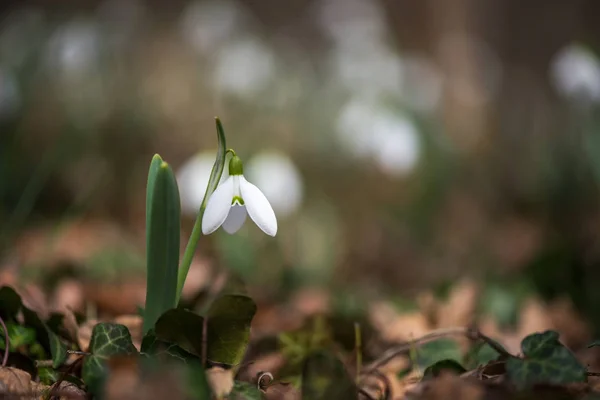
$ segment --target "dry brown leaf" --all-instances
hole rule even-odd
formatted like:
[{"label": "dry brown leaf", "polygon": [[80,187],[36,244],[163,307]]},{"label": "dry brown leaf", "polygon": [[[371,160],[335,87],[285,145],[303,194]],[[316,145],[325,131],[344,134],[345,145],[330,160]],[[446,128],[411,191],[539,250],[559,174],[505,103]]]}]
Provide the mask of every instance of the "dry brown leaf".
[{"label": "dry brown leaf", "polygon": [[145,302],[146,292],[146,285],[144,279],[140,278],[138,279],[130,279],[124,282],[118,283],[109,283],[85,282],[84,287],[85,297],[92,303],[96,305],[99,311],[112,315],[133,314],[137,311],[137,307]]},{"label": "dry brown leaf", "polygon": [[243,369],[240,374],[240,379],[246,381],[255,380],[258,374],[262,372],[269,372],[275,375],[280,368],[285,364],[286,360],[282,353],[277,352],[263,355],[254,360]]},{"label": "dry brown leaf", "polygon": [[210,262],[208,259],[204,258],[196,257],[192,262],[182,290],[182,299],[187,300],[192,299],[195,295],[210,284],[213,275]]},{"label": "dry brown leaf", "polygon": [[232,370],[226,370],[220,367],[213,367],[206,371],[208,381],[216,397],[224,396],[230,393],[233,387],[234,382]]},{"label": "dry brown leaf", "polygon": [[382,340],[390,342],[402,342],[412,340],[425,334],[432,329],[425,317],[420,311],[416,311],[403,314],[399,314],[391,304],[386,302],[379,302],[371,305],[369,309],[369,317],[371,322],[374,327],[380,333]]},{"label": "dry brown leaf", "polygon": [[91,340],[92,331],[94,326],[100,321],[97,320],[87,320],[81,325],[79,327],[77,331],[77,341],[79,346],[82,351],[87,351]]},{"label": "dry brown leaf", "polygon": [[39,398],[40,392],[47,387],[31,381],[31,375],[23,370],[11,367],[2,367],[0,370],[0,394],[2,394],[1,398],[8,398],[16,400],[26,400]]},{"label": "dry brown leaf", "polygon": [[442,328],[468,326],[472,324],[473,320],[479,292],[479,287],[474,281],[466,279],[459,282],[453,286],[449,294],[448,299],[445,303],[440,305],[438,309],[438,319],[437,328]]},{"label": "dry brown leaf", "polygon": [[122,399],[129,399],[134,398],[139,389],[140,381],[138,369],[138,356],[133,357],[113,357],[109,359],[107,363],[109,371],[108,378],[105,385],[106,398],[113,400]]},{"label": "dry brown leaf", "polygon": [[59,282],[54,292],[53,298],[51,302],[51,307],[59,312],[62,312],[67,309],[81,312],[84,308],[84,291],[81,282],[78,280],[70,278],[66,278]]},{"label": "dry brown leaf", "polygon": [[570,299],[566,297],[562,297],[551,302],[548,308],[548,313],[553,325],[560,334],[561,341],[568,346],[576,348],[587,345],[592,339],[591,330],[589,325],[582,317],[575,307]]},{"label": "dry brown leaf", "polygon": [[[545,304],[538,297],[532,297],[527,299],[521,309],[517,328],[515,333],[519,340],[530,334],[536,332],[540,332],[551,329],[555,329],[552,319]],[[512,350],[515,351],[514,347]],[[520,348],[520,343],[518,347]]]},{"label": "dry brown leaf", "polygon": [[412,400],[446,400],[450,399],[471,400],[484,400],[485,390],[481,385],[471,380],[463,379],[453,374],[442,374],[439,378],[421,382],[406,393],[405,398]]},{"label": "dry brown leaf", "polygon": [[123,241],[122,231],[116,224],[102,220],[81,219],[72,221],[59,230],[53,225],[30,230],[24,233],[17,241],[15,247],[18,258],[23,264],[35,264],[40,262],[51,267],[63,261],[68,261],[76,263],[82,263],[92,254],[100,250],[107,245],[120,245]]},{"label": "dry brown leaf", "polygon": [[275,383],[267,388],[265,395],[268,400],[297,400],[301,399],[301,394],[299,390],[295,388],[292,384],[279,383]]}]

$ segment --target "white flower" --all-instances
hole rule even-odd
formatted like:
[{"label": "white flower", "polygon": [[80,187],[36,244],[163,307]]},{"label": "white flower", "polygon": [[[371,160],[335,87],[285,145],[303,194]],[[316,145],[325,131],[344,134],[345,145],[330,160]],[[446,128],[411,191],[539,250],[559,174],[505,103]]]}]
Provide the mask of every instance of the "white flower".
[{"label": "white flower", "polygon": [[207,151],[195,155],[185,162],[180,168],[177,174],[177,179],[180,192],[182,211],[186,214],[193,216],[197,214],[203,200],[210,177],[215,157],[215,151]]},{"label": "white flower", "polygon": [[274,212],[269,202],[263,193],[254,185],[247,181],[243,175],[243,169],[239,157],[233,156],[229,164],[229,176],[218,186],[209,199],[204,214],[202,222],[202,232],[206,235],[212,233],[222,226],[227,233],[232,234],[238,231],[245,221],[247,213],[262,231],[271,236],[275,236],[277,232],[277,220]]},{"label": "white flower", "polygon": [[594,53],[582,45],[572,44],[561,50],[556,54],[552,62],[550,73],[554,84],[558,90],[566,97],[571,97],[576,100],[590,101],[596,101],[600,100],[600,62]]}]

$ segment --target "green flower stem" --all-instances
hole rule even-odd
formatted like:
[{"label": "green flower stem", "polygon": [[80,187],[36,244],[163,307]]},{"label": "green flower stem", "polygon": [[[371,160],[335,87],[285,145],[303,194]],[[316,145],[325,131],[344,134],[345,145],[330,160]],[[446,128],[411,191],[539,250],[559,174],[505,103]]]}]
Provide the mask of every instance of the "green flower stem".
[{"label": "green flower stem", "polygon": [[184,284],[197,248],[202,232],[202,221],[208,200],[218,185],[225,165],[226,157],[227,153],[231,153],[234,157],[237,154],[231,149],[226,150],[226,143],[224,131],[219,118],[216,118],[216,122],[219,145],[219,149],[207,188],[196,219],[181,262],[178,272],[178,278],[176,294],[176,305],[180,300]]},{"label": "green flower stem", "polygon": [[202,234],[201,223],[202,225],[202,220],[206,206],[206,200],[209,196],[205,196],[196,219],[184,253],[182,261],[178,271],[178,278],[176,296],[176,304],[179,303],[185,281],[198,245],[199,240]]}]

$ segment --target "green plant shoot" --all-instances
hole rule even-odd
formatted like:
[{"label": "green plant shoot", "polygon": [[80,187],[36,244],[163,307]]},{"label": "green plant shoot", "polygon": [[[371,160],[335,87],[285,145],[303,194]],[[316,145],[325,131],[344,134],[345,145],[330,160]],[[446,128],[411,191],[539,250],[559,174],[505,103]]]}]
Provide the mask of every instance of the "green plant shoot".
[{"label": "green plant shoot", "polygon": [[146,210],[147,289],[143,328],[144,333],[148,332],[164,312],[176,306],[177,302],[176,293],[180,246],[180,202],[178,186],[172,168],[156,154],[150,164],[147,187]]}]

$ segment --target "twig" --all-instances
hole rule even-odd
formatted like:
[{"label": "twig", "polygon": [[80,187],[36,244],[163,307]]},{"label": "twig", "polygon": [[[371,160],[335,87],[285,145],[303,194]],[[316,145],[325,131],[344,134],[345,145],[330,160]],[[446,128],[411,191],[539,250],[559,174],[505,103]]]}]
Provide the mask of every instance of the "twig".
[{"label": "twig", "polygon": [[4,354],[1,367],[6,367],[8,360],[10,348],[10,340],[7,327],[3,319],[0,316],[0,323],[2,326],[4,332],[5,340],[5,347]]},{"label": "twig", "polygon": [[587,372],[586,374],[587,376],[600,377],[600,372]]},{"label": "twig", "polygon": [[[57,391],[59,391],[61,383],[65,380],[66,376],[74,371],[78,364],[83,362],[84,357],[80,357],[73,362],[63,373],[57,381],[51,386],[47,399],[51,399],[54,396],[58,396]],[[80,353],[85,353],[84,355],[90,354],[83,352],[77,352]],[[71,351],[67,350],[68,354]],[[71,353],[74,354],[76,353]]]},{"label": "twig", "polygon": [[369,393],[364,389],[363,388],[359,388],[358,390],[360,394],[361,394],[367,398],[367,399],[372,400],[377,400]]},{"label": "twig", "polygon": [[397,356],[402,354],[409,350],[414,346],[422,345],[441,338],[452,336],[465,336],[471,340],[482,340],[485,342],[497,352],[504,357],[514,357],[490,338],[484,335],[476,329],[461,327],[457,327],[455,328],[446,328],[437,330],[432,332],[412,341],[394,347],[388,350],[378,359],[371,363],[365,374],[370,374],[375,370],[386,364]]},{"label": "twig", "polygon": [[91,353],[83,351],[71,350],[66,350],[67,354],[79,355],[83,356],[87,356],[91,355]]}]

